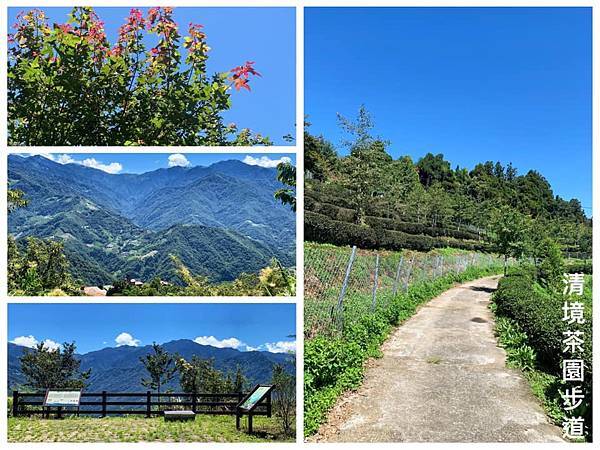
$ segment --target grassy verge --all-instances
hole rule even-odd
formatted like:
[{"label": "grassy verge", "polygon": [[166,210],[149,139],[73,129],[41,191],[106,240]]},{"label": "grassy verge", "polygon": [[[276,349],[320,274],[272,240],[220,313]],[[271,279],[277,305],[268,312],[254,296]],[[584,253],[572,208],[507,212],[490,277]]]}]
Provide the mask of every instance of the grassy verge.
[{"label": "grassy verge", "polygon": [[293,442],[295,438],[281,436],[280,427],[275,418],[255,417],[253,421],[254,434],[250,435],[245,432],[243,427],[239,432],[235,426],[235,416],[226,416],[197,415],[195,422],[165,422],[163,418],[119,417],[100,418],[82,417],[72,417],[59,420],[21,417],[17,418],[8,417],[8,442],[15,442],[263,442],[284,441]]},{"label": "grassy verge", "polygon": [[507,366],[520,369],[529,383],[533,393],[538,398],[550,420],[560,427],[567,416],[564,409],[561,395],[571,384],[562,381],[563,333],[566,329],[580,330],[585,333],[586,343],[579,357],[584,360],[586,368],[585,376],[587,380],[582,385],[587,397],[582,405],[571,414],[575,416],[584,416],[586,423],[586,440],[591,441],[592,435],[592,405],[591,400],[592,386],[591,382],[592,372],[591,328],[592,316],[592,283],[591,276],[586,276],[584,296],[576,298],[584,303],[586,323],[578,326],[574,325],[567,327],[562,320],[562,310],[564,296],[548,292],[537,284],[531,270],[527,268],[517,268],[500,282],[491,307],[496,316],[496,333],[499,343],[507,352]]},{"label": "grassy verge", "polygon": [[[458,274],[448,274],[433,281],[416,283],[409,288],[407,292],[379,303],[386,306],[380,308],[374,313],[359,316],[344,329],[343,337],[335,338],[318,336],[305,342],[304,364],[305,366],[304,431],[305,437],[314,434],[325,419],[328,412],[342,394],[347,391],[359,387],[363,378],[364,362],[370,357],[381,357],[380,346],[395,327],[416,313],[418,306],[434,298],[455,284],[483,277],[489,275],[501,273],[503,267],[491,266],[484,268],[468,268],[465,272]],[[347,304],[361,303],[349,297]]]}]

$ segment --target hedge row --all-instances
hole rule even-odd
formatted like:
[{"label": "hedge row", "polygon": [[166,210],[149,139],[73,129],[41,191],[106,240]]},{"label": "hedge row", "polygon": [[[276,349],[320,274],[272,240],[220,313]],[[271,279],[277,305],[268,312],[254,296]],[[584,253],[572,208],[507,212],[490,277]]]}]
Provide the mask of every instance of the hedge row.
[{"label": "hedge row", "polygon": [[410,234],[420,234],[435,237],[445,236],[463,240],[479,240],[478,234],[464,230],[456,230],[439,227],[432,227],[416,223],[404,222],[386,218],[369,216],[365,218],[366,223],[371,227],[404,232]]},{"label": "hedge row", "polygon": [[[451,229],[443,227],[433,227],[417,223],[411,222],[400,221],[396,219],[376,216],[366,216],[365,221],[369,227],[387,230],[400,231],[408,234],[419,235],[425,235],[433,237],[451,237],[463,240],[479,240],[479,235],[471,231]],[[352,223],[356,223],[356,211],[349,208],[340,207],[330,203],[317,201],[309,196],[305,196],[305,210],[326,216],[334,220]]]},{"label": "hedge row", "polygon": [[305,341],[304,358],[304,409],[305,435],[313,435],[326,418],[327,413],[339,396],[346,391],[360,386],[363,375],[364,363],[367,358],[380,355],[379,348],[393,328],[414,314],[418,306],[442,293],[457,282],[462,282],[501,272],[502,266],[491,266],[486,268],[477,268],[471,267],[461,274],[449,274],[432,281],[421,282],[410,286],[407,292],[382,302],[386,307],[373,314],[363,316],[346,328],[342,336],[338,338],[320,336]]},{"label": "hedge row", "polygon": [[357,225],[352,223],[334,220],[324,215],[305,210],[304,218],[305,240],[344,246],[345,245],[355,245],[360,248],[367,249],[379,249],[398,250],[407,249],[421,251],[429,251],[435,248],[451,247],[474,251],[485,251],[487,246],[478,242],[469,242],[452,238],[445,238],[420,235],[413,235],[398,231],[387,230]]},{"label": "hedge row", "polygon": [[305,196],[304,205],[305,210],[324,215],[334,220],[353,223],[356,222],[356,211],[352,209],[340,207],[329,203],[319,202],[310,197]]},{"label": "hedge row", "polygon": [[585,304],[584,315],[586,320],[584,324],[569,324],[562,320],[563,316],[562,308],[566,298],[560,293],[551,293],[546,291],[536,283],[535,270],[529,267],[519,267],[512,270],[509,275],[500,280],[497,290],[493,297],[496,308],[496,315],[514,320],[527,336],[527,344],[534,349],[537,355],[537,363],[540,370],[562,379],[562,361],[565,356],[571,357],[563,352],[563,331],[582,331],[584,335],[583,353],[576,355],[584,360],[585,370],[585,376],[584,389],[587,394],[588,402],[576,410],[577,414],[586,417],[586,423],[591,426],[592,361],[592,328],[591,293],[587,294],[590,298],[582,297],[580,301]]},{"label": "hedge row", "polygon": [[568,273],[582,273],[590,275],[593,273],[593,269],[592,260],[586,261],[568,262],[565,264],[565,268]]},{"label": "hedge row", "polygon": [[592,354],[591,349],[591,307],[586,307],[587,323],[579,325],[574,324],[568,325],[562,320],[563,314],[562,309],[565,299],[561,294],[550,294],[536,284],[534,270],[526,267],[517,267],[499,282],[498,289],[494,295],[494,301],[497,307],[497,314],[514,319],[528,336],[530,345],[536,350],[540,363],[547,369],[557,374],[561,374],[560,359],[563,354],[562,349],[563,331],[580,329],[587,335],[584,357],[588,363],[591,371]]}]

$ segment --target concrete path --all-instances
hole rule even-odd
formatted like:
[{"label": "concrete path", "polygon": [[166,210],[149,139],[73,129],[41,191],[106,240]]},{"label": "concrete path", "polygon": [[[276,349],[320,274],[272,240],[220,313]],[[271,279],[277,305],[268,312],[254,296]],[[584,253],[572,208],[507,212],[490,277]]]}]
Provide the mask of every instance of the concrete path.
[{"label": "concrete path", "polygon": [[314,440],[337,442],[562,442],[561,429],[549,423],[539,403],[518,371],[506,368],[504,350],[498,347],[493,332],[493,318],[488,306],[491,294],[497,285],[498,277],[488,277],[453,288],[423,306],[415,315],[396,330],[382,348],[385,357],[370,362],[362,388],[340,400]]}]

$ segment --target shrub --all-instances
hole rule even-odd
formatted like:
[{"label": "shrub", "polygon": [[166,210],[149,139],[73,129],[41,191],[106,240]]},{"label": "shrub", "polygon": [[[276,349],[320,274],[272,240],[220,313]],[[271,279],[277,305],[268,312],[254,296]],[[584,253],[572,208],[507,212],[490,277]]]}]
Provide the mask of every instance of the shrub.
[{"label": "shrub", "polygon": [[592,261],[588,260],[584,261],[579,260],[577,261],[569,261],[565,263],[565,271],[569,273],[582,273],[590,275],[593,273],[593,268]]},{"label": "shrub", "polygon": [[478,240],[479,236],[475,233],[464,230],[455,230],[442,227],[432,227],[421,224],[401,221],[380,217],[368,216],[364,219],[370,227],[390,230],[401,231],[406,233],[418,235],[418,234],[436,237],[442,236],[465,240]]},{"label": "shrub", "polygon": [[212,74],[206,72],[210,49],[201,25],[190,23],[185,37],[173,18],[173,7],[150,8],[145,16],[141,10],[133,8],[119,32],[116,42],[109,42],[102,22],[92,7],[74,7],[67,23],[50,25],[44,11],[36,9],[20,14],[9,38],[8,77],[8,140],[11,145],[239,145],[270,144],[269,140],[246,129],[238,130],[236,126],[223,124],[222,113],[230,108],[232,88],[250,90],[248,82],[252,76],[259,75],[251,61],[225,72]]},{"label": "shrub", "polygon": [[428,251],[436,248],[453,247],[467,250],[480,251],[485,250],[486,246],[478,242],[468,242],[450,238],[437,238],[420,235],[413,235],[398,231],[379,229],[359,225],[352,223],[334,220],[324,215],[309,211],[305,211],[305,240],[340,245],[353,245],[366,249],[378,249],[397,250],[408,249],[420,251]]},{"label": "shrub", "polygon": [[564,271],[564,263],[560,247],[554,240],[547,238],[542,241],[540,251],[540,256],[542,259],[538,269],[538,278],[544,287],[550,290],[558,292],[562,286],[562,278]]},{"label": "shrub", "polygon": [[530,266],[520,266],[511,270],[506,277],[500,280],[498,288],[493,297],[498,323],[502,325],[501,318],[509,318],[527,338],[523,340],[521,336],[516,344],[521,343],[523,348],[513,348],[507,351],[509,362],[516,362],[520,366],[530,369],[534,367],[556,378],[562,378],[562,361],[564,356],[562,343],[564,331],[582,331],[585,337],[583,351],[578,357],[584,360],[585,370],[585,381],[583,387],[586,393],[586,403],[576,410],[576,414],[584,416],[587,426],[591,427],[592,420],[591,394],[592,390],[592,306],[591,291],[589,283],[583,297],[577,299],[585,304],[585,323],[568,325],[562,320],[563,314],[562,309],[564,302],[568,297],[563,296],[561,292],[549,291],[537,284],[535,267]]}]

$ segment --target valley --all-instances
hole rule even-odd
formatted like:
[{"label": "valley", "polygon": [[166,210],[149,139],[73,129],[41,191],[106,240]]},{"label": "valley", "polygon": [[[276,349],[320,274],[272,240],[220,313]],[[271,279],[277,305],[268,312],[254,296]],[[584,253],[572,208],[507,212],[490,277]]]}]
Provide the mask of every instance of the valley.
[{"label": "valley", "polygon": [[26,157],[11,155],[9,159],[9,184],[11,189],[22,191],[28,205],[9,214],[9,231],[14,237],[19,248],[23,250],[29,237],[55,240],[62,243],[72,277],[83,286],[107,286],[121,280],[140,280],[145,283],[157,279],[176,286],[182,283],[174,257],[195,275],[203,276],[213,283],[233,281],[242,274],[257,273],[275,258],[284,268],[295,265],[295,220],[293,212],[273,197],[274,192],[283,186],[277,179],[277,169],[249,165],[237,160],[220,161],[209,166],[179,167],[164,168],[140,174],[113,174],[75,164],[61,164],[42,156]]}]

